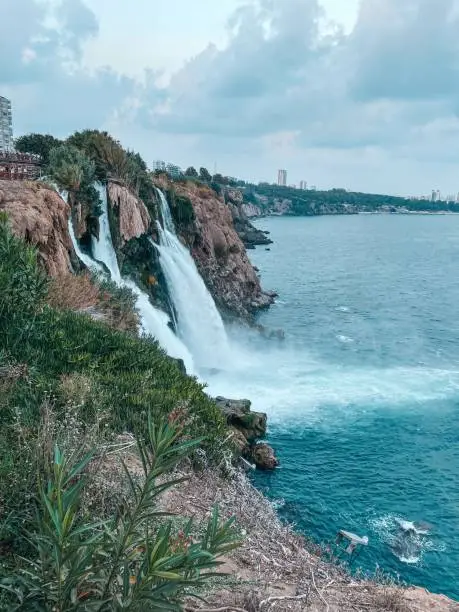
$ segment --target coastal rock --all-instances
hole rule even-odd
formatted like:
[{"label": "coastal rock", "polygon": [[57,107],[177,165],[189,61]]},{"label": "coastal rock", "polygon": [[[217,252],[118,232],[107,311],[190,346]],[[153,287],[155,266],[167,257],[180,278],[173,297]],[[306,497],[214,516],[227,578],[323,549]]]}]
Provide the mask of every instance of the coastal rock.
[{"label": "coastal rock", "polygon": [[173,190],[178,198],[191,202],[194,215],[194,219],[185,226],[178,228],[179,232],[189,248],[203,279],[221,311],[230,317],[235,316],[250,320],[258,310],[269,306],[274,300],[262,290],[259,279],[248,257],[243,243],[235,230],[231,209],[225,201],[223,196],[218,194],[208,186],[191,181],[173,182],[165,176],[155,177],[156,184],[164,190]]},{"label": "coastal rock", "polygon": [[232,426],[241,432],[244,437],[249,441],[264,437],[267,430],[267,414],[251,411],[251,404],[250,400],[233,400],[222,397],[217,397],[215,401],[217,405],[222,411],[227,420],[228,425]]},{"label": "coastal rock", "polygon": [[253,460],[256,465],[258,469],[265,470],[273,470],[279,465],[279,461],[275,456],[272,447],[265,443],[257,443],[252,449],[251,453]]},{"label": "coastal rock", "polygon": [[259,245],[270,245],[272,241],[264,231],[258,229],[250,222],[248,217],[245,212],[243,204],[243,196],[240,191],[232,189],[228,189],[225,194],[227,203],[230,208],[233,219],[234,227],[238,235],[247,249],[252,249]]},{"label": "coastal rock", "polygon": [[112,206],[118,210],[119,218],[119,226],[120,236],[123,244],[133,238],[137,238],[148,232],[151,223],[151,219],[148,211],[142,200],[135,195],[125,186],[118,182],[113,181],[109,181],[107,188],[108,197]]},{"label": "coastal rock", "polygon": [[50,275],[55,277],[69,274],[72,270],[70,255],[73,249],[68,231],[68,221],[70,213],[70,206],[51,188],[41,183],[25,181],[0,181],[0,211],[7,213],[10,220],[12,229],[15,234],[37,247],[39,258],[43,266]]},{"label": "coastal rock", "polygon": [[232,441],[236,452],[241,455],[245,457],[250,454],[250,447],[247,439],[241,431],[235,427],[229,427],[232,434]]}]

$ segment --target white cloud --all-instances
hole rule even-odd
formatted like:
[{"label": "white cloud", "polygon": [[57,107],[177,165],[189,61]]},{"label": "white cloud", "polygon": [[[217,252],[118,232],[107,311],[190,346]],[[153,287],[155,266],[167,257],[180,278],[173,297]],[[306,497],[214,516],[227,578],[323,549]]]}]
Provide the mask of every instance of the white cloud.
[{"label": "white cloud", "polygon": [[217,165],[220,171],[255,179],[274,179],[277,167],[288,167],[292,181],[303,179],[321,185],[394,192],[427,191],[437,184],[447,191],[458,191],[454,159],[458,152],[459,69],[458,0],[360,0],[327,0],[203,0],[193,3],[186,0],[133,0],[129,4],[122,0],[2,0],[5,5],[0,23],[0,93],[13,97],[16,131],[43,130],[61,135],[86,127],[109,127],[129,146],[139,149],[149,161],[160,156],[185,165]]}]

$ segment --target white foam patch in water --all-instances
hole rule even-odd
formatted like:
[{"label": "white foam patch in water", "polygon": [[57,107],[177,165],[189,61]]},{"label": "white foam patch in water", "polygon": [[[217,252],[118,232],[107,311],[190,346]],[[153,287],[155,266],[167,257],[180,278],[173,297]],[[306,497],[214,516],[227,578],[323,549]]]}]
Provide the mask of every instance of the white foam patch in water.
[{"label": "white foam patch in water", "polygon": [[338,341],[344,344],[349,344],[354,343],[354,339],[350,337],[343,335],[337,335],[336,337]]},{"label": "white foam patch in water", "polygon": [[421,562],[426,552],[443,552],[446,548],[444,543],[434,541],[430,534],[430,530],[417,526],[417,524],[392,514],[388,514],[371,520],[370,525],[381,541],[389,547],[394,555],[403,563],[413,565]]},{"label": "white foam patch in water", "polygon": [[346,313],[350,311],[351,310],[347,307],[343,306],[339,306],[335,308],[336,311]]}]

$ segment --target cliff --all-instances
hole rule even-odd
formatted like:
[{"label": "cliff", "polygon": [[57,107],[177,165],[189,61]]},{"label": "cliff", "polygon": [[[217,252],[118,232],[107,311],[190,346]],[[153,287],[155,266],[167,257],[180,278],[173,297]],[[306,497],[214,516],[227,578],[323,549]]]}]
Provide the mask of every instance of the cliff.
[{"label": "cliff", "polygon": [[134,238],[138,238],[147,233],[151,223],[151,219],[148,211],[143,201],[121,183],[112,180],[108,182],[107,189],[108,197],[112,207],[117,211],[119,223],[119,234],[122,244]]},{"label": "cliff", "polygon": [[[191,251],[200,273],[220,309],[230,316],[238,316],[248,319],[260,309],[268,307],[273,301],[273,296],[263,291],[255,270],[249,260],[244,245],[235,228],[231,208],[224,200],[223,196],[219,195],[208,186],[189,181],[183,182],[171,182],[165,175],[155,179],[159,186],[168,194],[179,231]],[[180,212],[176,201],[188,202],[192,205],[193,218],[185,223],[180,223]]]},{"label": "cliff", "polygon": [[267,245],[272,244],[272,240],[268,237],[268,233],[258,229],[251,223],[245,209],[243,202],[243,195],[241,191],[233,189],[227,189],[224,194],[225,200],[231,211],[232,216],[235,229],[238,235],[246,248],[252,249],[259,245]]},{"label": "cliff", "polygon": [[58,276],[65,275],[72,271],[70,254],[74,253],[68,230],[68,221],[70,213],[70,206],[52,189],[40,183],[21,181],[0,181],[0,210],[8,214],[13,232],[37,247],[40,261],[50,276]]}]

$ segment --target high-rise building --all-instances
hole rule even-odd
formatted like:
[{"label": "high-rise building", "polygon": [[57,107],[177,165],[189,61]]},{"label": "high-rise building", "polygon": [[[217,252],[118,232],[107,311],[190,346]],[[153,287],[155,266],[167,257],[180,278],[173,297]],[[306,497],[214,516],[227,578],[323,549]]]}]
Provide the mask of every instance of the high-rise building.
[{"label": "high-rise building", "polygon": [[431,201],[434,202],[437,200],[437,192],[436,190],[432,190],[432,192]]},{"label": "high-rise building", "polygon": [[12,123],[12,115],[11,102],[7,99],[1,96],[0,97],[0,152],[4,152],[14,151]]},{"label": "high-rise building", "polygon": [[278,185],[281,186],[286,186],[287,184],[287,170],[283,169],[279,169],[278,172]]},{"label": "high-rise building", "polygon": [[303,180],[300,181],[300,187],[298,187],[302,190],[307,190],[308,186],[308,185],[307,181]]},{"label": "high-rise building", "polygon": [[174,164],[170,163],[169,162],[166,166],[166,170],[170,176],[174,178],[178,178],[183,175],[183,170],[178,166]]},{"label": "high-rise building", "polygon": [[166,171],[166,164],[164,161],[160,160],[157,160],[153,162],[153,170],[156,171]]}]

